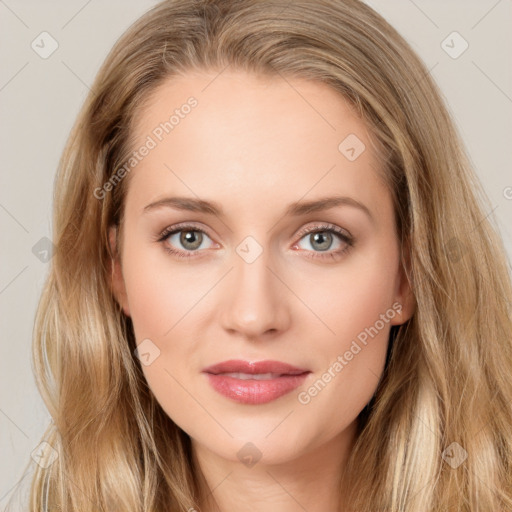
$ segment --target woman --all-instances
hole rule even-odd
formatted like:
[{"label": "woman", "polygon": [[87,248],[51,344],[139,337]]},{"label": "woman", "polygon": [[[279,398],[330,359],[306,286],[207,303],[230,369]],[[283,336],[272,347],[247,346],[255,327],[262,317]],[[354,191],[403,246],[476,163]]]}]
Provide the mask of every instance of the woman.
[{"label": "woman", "polygon": [[47,463],[39,466],[32,485],[31,510],[215,511],[220,510],[452,511],[512,510],[512,401],[511,286],[502,244],[486,216],[489,209],[436,86],[405,40],[370,8],[357,0],[269,1],[174,0],[162,2],[134,24],[116,44],[99,73],[67,144],[56,181],[54,212],[55,253],[36,319],[34,358],[40,389],[53,419],[45,435]]}]

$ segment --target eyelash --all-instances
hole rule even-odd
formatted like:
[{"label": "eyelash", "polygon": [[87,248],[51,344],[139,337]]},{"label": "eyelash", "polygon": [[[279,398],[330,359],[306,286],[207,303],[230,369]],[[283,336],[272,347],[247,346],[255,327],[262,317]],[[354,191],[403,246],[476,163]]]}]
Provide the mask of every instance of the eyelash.
[{"label": "eyelash", "polygon": [[[314,255],[321,253],[317,252],[306,251],[306,257],[314,259],[325,259],[330,258],[337,260],[348,252],[354,245],[355,239],[347,234],[339,228],[334,225],[328,224],[322,224],[324,225],[307,228],[300,233],[299,241],[307,235],[319,232],[328,232],[337,235],[341,241],[345,243],[346,247],[333,252],[326,252],[320,255]],[[174,256],[184,259],[198,257],[194,254],[200,251],[181,251],[171,248],[164,243],[172,235],[184,231],[199,232],[209,236],[205,231],[193,225],[186,224],[184,225],[179,225],[167,228],[161,233],[157,237],[156,241],[162,243],[166,252]]]}]

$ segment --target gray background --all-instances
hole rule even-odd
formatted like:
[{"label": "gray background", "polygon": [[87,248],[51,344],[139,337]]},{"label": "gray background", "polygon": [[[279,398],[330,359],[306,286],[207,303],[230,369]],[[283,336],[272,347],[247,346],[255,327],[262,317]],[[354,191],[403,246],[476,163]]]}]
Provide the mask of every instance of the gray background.
[{"label": "gray background", "polygon": [[[0,507],[3,511],[17,483],[26,489],[35,463],[30,459],[50,418],[35,386],[30,359],[31,337],[35,310],[48,267],[44,255],[46,237],[51,239],[51,203],[55,170],[70,129],[98,68],[115,41],[129,25],[156,2],[139,0],[122,1],[78,0],[42,1],[0,0],[0,81],[1,137],[0,225],[2,240],[0,279],[1,336],[0,373]],[[474,165],[490,199],[489,218],[494,219],[504,241],[510,259],[512,252],[512,194],[511,149],[512,139],[511,42],[512,0],[372,0],[367,2],[385,17],[404,36],[423,59],[442,91]],[[442,48],[442,42],[454,31],[458,31],[470,46],[455,60]],[[32,40],[42,46],[40,35],[45,30],[58,42],[58,49],[45,60],[31,48]],[[447,42],[455,53],[461,48],[462,40],[448,38]],[[45,49],[50,47],[46,38]]]}]

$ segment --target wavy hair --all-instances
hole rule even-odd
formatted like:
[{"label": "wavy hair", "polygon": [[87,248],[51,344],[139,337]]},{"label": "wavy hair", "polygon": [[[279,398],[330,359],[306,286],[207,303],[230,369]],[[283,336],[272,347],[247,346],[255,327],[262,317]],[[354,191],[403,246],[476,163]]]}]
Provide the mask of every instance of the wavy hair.
[{"label": "wavy hair", "polygon": [[[297,77],[329,84],[353,105],[376,138],[386,181],[393,199],[402,263],[412,286],[417,308],[410,320],[393,331],[385,369],[373,399],[360,416],[360,429],[345,473],[350,494],[347,509],[362,512],[494,512],[512,510],[512,358],[511,281],[502,240],[486,213],[491,210],[438,88],[423,63],[399,33],[371,8],[358,0],[167,0],[158,4],[133,24],[115,44],[99,71],[71,133],[60,162],[54,189],[53,236],[56,247],[34,322],[33,360],[38,386],[52,419],[43,437],[56,459],[46,468],[36,467],[30,490],[30,511],[184,511],[199,507],[202,476],[194,466],[189,437],[163,411],[148,388],[136,355],[133,326],[115,299],[111,288],[112,256],[108,241],[108,227],[121,224],[127,180],[123,180],[100,200],[95,195],[133,151],[134,120],[155,88],[166,80],[192,70],[224,70],[226,66],[272,77]],[[456,468],[449,460],[462,454],[468,457]]]}]

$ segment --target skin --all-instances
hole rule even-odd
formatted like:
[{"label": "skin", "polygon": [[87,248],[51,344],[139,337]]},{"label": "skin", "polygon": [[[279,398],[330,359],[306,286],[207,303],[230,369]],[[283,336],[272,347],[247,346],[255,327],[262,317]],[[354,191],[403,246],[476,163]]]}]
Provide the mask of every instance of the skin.
[{"label": "skin", "polygon": [[[196,72],[168,80],[155,91],[135,122],[135,135],[140,144],[173,111],[194,95],[199,104],[130,172],[121,244],[113,227],[110,232],[111,246],[120,245],[120,258],[114,261],[114,291],[126,314],[132,317],[137,343],[148,338],[161,352],[151,364],[142,366],[147,382],[164,411],[191,437],[195,462],[200,468],[212,492],[202,502],[201,511],[226,510],[281,512],[343,510],[342,471],[355,438],[358,415],[374,394],[384,367],[390,328],[411,318],[413,308],[410,290],[401,268],[391,195],[378,173],[378,162],[367,127],[341,95],[326,85],[301,79],[264,78],[238,71]],[[229,359],[283,361],[311,371],[302,387],[265,405],[239,404],[215,392],[202,372],[205,367]],[[308,389],[350,346],[357,335],[373,324],[397,301],[402,308],[307,405],[299,402],[298,393]],[[348,196],[368,206],[372,220],[362,210],[347,204],[297,217],[285,215],[287,205],[333,195]],[[144,206],[168,196],[184,196],[218,202],[224,212],[224,217],[163,207],[144,212]],[[184,221],[207,233],[191,258],[181,259],[165,251],[165,245],[189,254],[195,250],[180,242],[180,232],[161,242],[155,241],[164,229]],[[339,227],[355,239],[348,251],[334,259],[329,255],[348,245],[334,234],[323,246],[301,230],[326,223]],[[351,162],[337,148],[348,134],[355,134],[367,147],[358,158]],[[248,235],[255,239],[263,251],[254,262],[248,263],[235,251]],[[236,454],[249,441],[262,453],[258,462],[250,468],[241,462]]]}]

